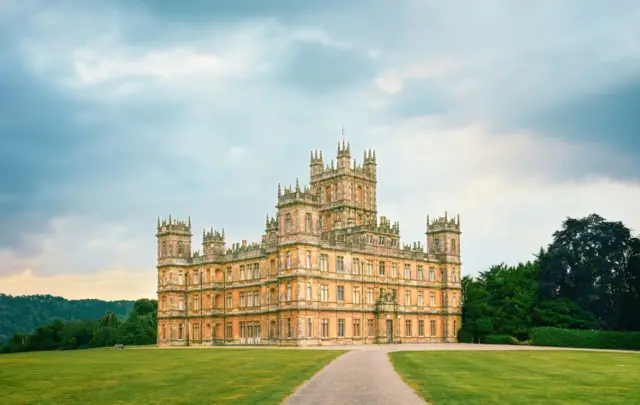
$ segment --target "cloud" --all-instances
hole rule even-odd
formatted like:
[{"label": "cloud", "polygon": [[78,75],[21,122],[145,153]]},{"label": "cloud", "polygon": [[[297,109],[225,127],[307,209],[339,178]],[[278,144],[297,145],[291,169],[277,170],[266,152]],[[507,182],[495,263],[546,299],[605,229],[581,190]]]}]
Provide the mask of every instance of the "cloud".
[{"label": "cloud", "polygon": [[[309,149],[321,148],[329,161],[343,125],[354,152],[373,146],[378,149],[380,213],[401,221],[404,241],[423,240],[426,214],[461,213],[464,229],[464,271],[475,272],[494,262],[522,260],[543,245],[566,216],[596,212],[639,228],[630,201],[637,201],[637,74],[640,62],[637,2],[623,2],[614,7],[579,2],[537,2],[535,7],[500,1],[484,2],[471,13],[453,2],[332,2],[194,2],[178,7],[172,2],[121,1],[105,3],[14,1],[0,11],[0,36],[13,39],[0,45],[0,217],[5,231],[0,236],[0,283],[11,278],[14,292],[31,282],[41,286],[92,284],[109,272],[130,272],[132,283],[142,283],[154,272],[156,215],[191,216],[195,228],[225,228],[229,244],[244,239],[259,241],[266,214],[274,215],[277,184],[294,184],[297,176],[306,181]],[[137,295],[156,285],[135,286]]]}]

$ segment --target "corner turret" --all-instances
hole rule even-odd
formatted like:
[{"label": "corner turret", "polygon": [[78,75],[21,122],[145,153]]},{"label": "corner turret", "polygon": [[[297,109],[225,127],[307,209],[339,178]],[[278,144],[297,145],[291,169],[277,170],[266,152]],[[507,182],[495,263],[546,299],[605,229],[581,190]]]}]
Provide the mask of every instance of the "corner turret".
[{"label": "corner turret", "polygon": [[187,259],[191,257],[191,221],[190,217],[185,221],[174,219],[173,219],[170,213],[167,220],[161,220],[158,217],[157,226],[157,239],[158,251],[157,256],[158,260],[166,258],[178,258]]}]

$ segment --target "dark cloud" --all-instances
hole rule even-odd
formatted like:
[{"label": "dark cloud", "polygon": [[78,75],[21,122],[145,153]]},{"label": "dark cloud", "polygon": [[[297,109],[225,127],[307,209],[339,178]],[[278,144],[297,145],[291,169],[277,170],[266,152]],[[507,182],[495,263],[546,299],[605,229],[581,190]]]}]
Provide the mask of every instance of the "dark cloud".
[{"label": "dark cloud", "polygon": [[629,158],[629,162],[610,163],[607,167],[597,168],[586,161],[581,169],[599,169],[622,178],[639,180],[640,157],[640,80],[622,84],[597,93],[583,95],[558,103],[552,103],[527,115],[514,116],[508,123],[509,128],[530,129],[548,136],[584,143],[599,144],[606,148]]},{"label": "dark cloud", "polygon": [[281,72],[281,81],[286,86],[293,86],[315,96],[342,90],[360,83],[366,83],[371,84],[376,73],[374,61],[363,52],[347,48],[341,48],[314,42],[301,41],[294,45],[293,49],[292,58],[284,63],[284,68]]},{"label": "dark cloud", "polygon": [[450,105],[447,96],[436,86],[432,80],[422,79],[409,79],[403,82],[403,91],[395,95],[389,109],[391,113],[402,118],[410,118],[445,113]]}]

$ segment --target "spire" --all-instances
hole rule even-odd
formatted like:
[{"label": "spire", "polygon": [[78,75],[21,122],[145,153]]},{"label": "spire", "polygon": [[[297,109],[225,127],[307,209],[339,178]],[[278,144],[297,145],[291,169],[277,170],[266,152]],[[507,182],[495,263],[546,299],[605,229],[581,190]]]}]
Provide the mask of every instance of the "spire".
[{"label": "spire", "polygon": [[188,218],[188,227],[191,228],[191,219],[189,215]]},{"label": "spire", "polygon": [[173,224],[172,223],[172,217],[170,213],[169,214],[169,225]]},{"label": "spire", "polygon": [[300,192],[300,189],[299,180],[300,179],[296,178],[296,192]]},{"label": "spire", "polygon": [[203,228],[203,232],[202,236],[204,242],[205,239],[206,231],[206,228]]},{"label": "spire", "polygon": [[312,149],[310,152],[310,162],[313,162],[314,158],[313,151]]},{"label": "spire", "polygon": [[321,149],[319,152],[319,159],[322,161],[323,160],[322,151]]},{"label": "spire", "polygon": [[160,221],[160,217],[158,216],[157,220],[157,224],[158,228],[161,226]]},{"label": "spire", "polygon": [[278,197],[280,197],[282,193],[281,189],[281,185],[282,184],[278,183]]},{"label": "spire", "polygon": [[343,124],[341,128],[342,138],[343,148],[344,150],[345,142],[345,132]]}]

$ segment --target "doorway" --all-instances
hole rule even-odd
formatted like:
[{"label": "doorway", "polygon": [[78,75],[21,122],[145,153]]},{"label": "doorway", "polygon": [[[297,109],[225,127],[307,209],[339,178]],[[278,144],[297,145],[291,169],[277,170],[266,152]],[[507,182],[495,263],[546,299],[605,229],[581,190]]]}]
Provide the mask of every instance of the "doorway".
[{"label": "doorway", "polygon": [[387,319],[386,322],[386,342],[388,343],[392,343],[393,341],[393,320],[389,319]]}]

